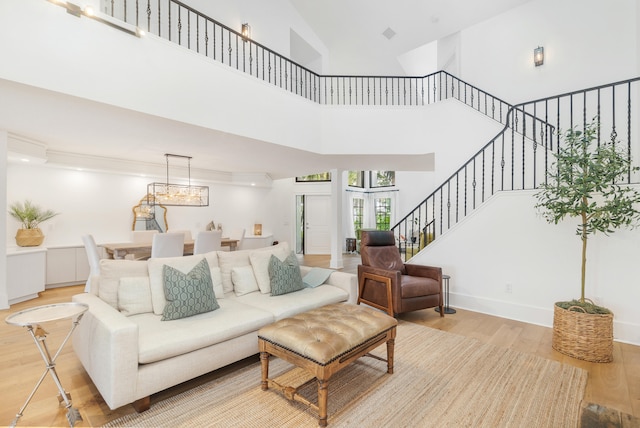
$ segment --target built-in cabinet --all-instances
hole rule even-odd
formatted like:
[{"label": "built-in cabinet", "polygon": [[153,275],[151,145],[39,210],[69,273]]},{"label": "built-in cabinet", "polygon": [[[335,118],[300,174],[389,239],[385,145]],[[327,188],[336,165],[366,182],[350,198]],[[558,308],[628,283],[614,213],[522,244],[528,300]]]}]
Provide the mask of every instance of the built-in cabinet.
[{"label": "built-in cabinet", "polygon": [[84,246],[71,246],[69,247],[51,247],[47,249],[46,266],[46,288],[52,288],[69,285],[85,283],[89,275],[90,269]]},{"label": "built-in cabinet", "polygon": [[24,248],[17,247],[13,248],[7,248],[7,287],[8,301],[9,305],[28,300],[38,297],[38,293],[45,290],[45,276],[46,256],[47,252],[46,248]]}]

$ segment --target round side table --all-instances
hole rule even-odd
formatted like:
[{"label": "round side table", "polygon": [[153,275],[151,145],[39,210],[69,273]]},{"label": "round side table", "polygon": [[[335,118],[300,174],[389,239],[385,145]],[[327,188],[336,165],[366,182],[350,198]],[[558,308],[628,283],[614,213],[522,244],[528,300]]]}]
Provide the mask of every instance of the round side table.
[{"label": "round side table", "polygon": [[[67,420],[72,428],[77,421],[82,421],[79,411],[72,407],[70,396],[62,386],[55,368],[55,362],[63,348],[80,321],[83,315],[88,309],[88,305],[80,303],[70,302],[38,306],[9,315],[6,319],[6,323],[27,328],[45,364],[46,368],[25,403],[17,414],[11,425],[14,428],[21,416],[48,373],[51,375],[59,391],[58,399],[60,403],[64,402],[67,409]],[[39,324],[68,318],[72,319],[72,326],[52,358],[46,343],[47,332]]]},{"label": "round side table", "polygon": [[[444,314],[455,314],[456,310],[450,307],[449,304],[449,284],[450,276],[448,275],[442,275],[445,290],[444,303]],[[440,308],[436,306],[435,310],[436,312],[440,312]]]}]

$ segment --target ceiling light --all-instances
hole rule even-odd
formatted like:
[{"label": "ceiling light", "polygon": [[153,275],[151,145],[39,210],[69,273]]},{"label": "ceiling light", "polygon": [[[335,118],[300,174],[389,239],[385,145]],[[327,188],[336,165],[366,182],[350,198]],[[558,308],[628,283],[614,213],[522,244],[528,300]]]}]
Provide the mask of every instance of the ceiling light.
[{"label": "ceiling light", "polygon": [[[209,205],[209,190],[208,186],[191,186],[190,165],[192,157],[172,154],[165,154],[167,173],[165,183],[155,182],[148,184],[147,193],[147,204],[152,205],[185,206],[192,206],[203,207]],[[169,183],[169,157],[188,159],[188,176],[189,178],[188,185]]]}]

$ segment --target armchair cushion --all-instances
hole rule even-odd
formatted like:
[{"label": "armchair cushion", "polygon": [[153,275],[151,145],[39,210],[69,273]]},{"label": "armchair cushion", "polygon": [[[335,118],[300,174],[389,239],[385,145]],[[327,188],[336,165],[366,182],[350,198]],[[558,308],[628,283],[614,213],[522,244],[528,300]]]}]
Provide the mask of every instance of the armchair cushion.
[{"label": "armchair cushion", "polygon": [[401,298],[407,298],[418,297],[438,294],[440,290],[440,285],[435,279],[406,275],[401,275]]}]

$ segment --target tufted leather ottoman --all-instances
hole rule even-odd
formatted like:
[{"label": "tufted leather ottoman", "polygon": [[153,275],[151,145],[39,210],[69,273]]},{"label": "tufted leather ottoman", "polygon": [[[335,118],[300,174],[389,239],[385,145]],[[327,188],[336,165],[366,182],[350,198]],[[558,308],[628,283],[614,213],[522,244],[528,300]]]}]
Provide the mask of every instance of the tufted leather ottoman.
[{"label": "tufted leather ottoman", "polygon": [[[387,362],[387,373],[393,374],[393,354],[397,320],[379,311],[363,306],[340,303],[322,307],[281,320],[260,329],[258,335],[262,374],[262,389],[275,388],[284,394],[286,398],[304,403],[318,412],[320,426],[327,426],[327,402],[329,377],[362,356],[367,355]],[[269,355],[276,356],[308,371],[316,377],[318,385],[318,405],[313,404],[297,393],[297,389],[281,385],[268,377]],[[387,359],[385,360],[367,353],[383,343],[387,343]]]}]

